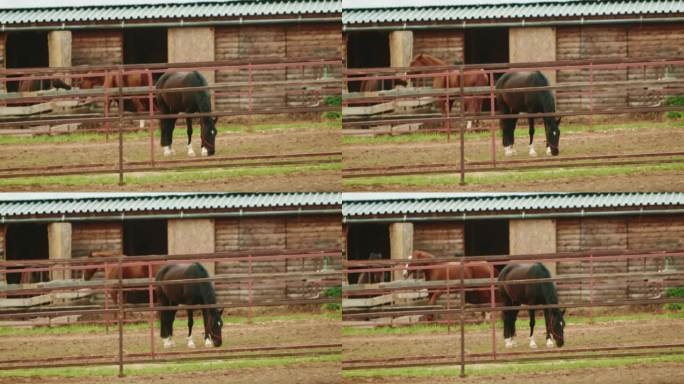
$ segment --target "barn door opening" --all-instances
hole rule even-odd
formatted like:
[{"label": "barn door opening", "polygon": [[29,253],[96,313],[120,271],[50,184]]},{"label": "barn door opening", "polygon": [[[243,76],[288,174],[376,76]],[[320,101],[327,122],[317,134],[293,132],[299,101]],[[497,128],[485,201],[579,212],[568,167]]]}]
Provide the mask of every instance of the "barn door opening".
[{"label": "barn door opening", "polygon": [[124,64],[166,63],[168,61],[167,32],[167,28],[150,28],[140,29],[137,28],[125,30],[123,36],[123,56]]},{"label": "barn door opening", "polygon": [[[359,224],[350,226],[348,232],[348,260],[390,259],[390,249],[389,224]],[[348,275],[349,283],[354,284],[358,283],[360,278],[364,282],[391,281],[391,274],[388,272],[378,272],[376,273],[351,273]]]},{"label": "barn door opening", "polygon": [[[49,66],[49,56],[47,32],[11,32],[7,34],[5,55],[7,68],[40,68]],[[8,92],[16,92],[18,87],[18,82],[7,82],[7,88]]]},{"label": "barn door opening", "polygon": [[[47,224],[11,224],[7,226],[6,235],[6,260],[10,261],[29,260],[45,260],[49,259],[48,233]],[[27,272],[7,273],[6,277],[8,284],[25,284],[49,281],[49,272]],[[16,269],[11,267],[8,269]]]},{"label": "barn door opening", "polygon": [[[371,32],[358,32],[350,33],[347,38],[347,68],[363,68],[386,67],[390,66],[389,32]],[[349,82],[349,92],[355,92],[359,91],[360,82]]]},{"label": "barn door opening", "polygon": [[465,30],[465,64],[505,63],[509,63],[509,30],[505,27],[500,28],[491,28],[469,29]]},{"label": "barn door opening", "polygon": [[[465,256],[471,256],[506,255],[510,253],[509,232],[509,224],[508,220],[474,220],[465,222]],[[502,269],[504,266],[497,266],[497,269]]]},{"label": "barn door opening", "polygon": [[166,255],[168,252],[167,226],[166,220],[134,220],[125,222],[123,228],[123,237],[124,255],[128,256],[151,255]]}]

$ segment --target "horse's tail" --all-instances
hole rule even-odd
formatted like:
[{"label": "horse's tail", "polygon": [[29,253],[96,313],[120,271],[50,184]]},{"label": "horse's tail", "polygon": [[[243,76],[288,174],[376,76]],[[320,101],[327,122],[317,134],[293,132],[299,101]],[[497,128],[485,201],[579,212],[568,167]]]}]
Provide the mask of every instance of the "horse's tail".
[{"label": "horse's tail", "polygon": [[[541,285],[542,292],[545,300],[545,304],[558,304],[558,293],[555,284],[552,282],[542,282]],[[529,277],[533,278],[550,278],[552,277],[550,272],[544,264],[540,263],[536,263],[531,270],[535,270],[536,273],[532,276]]]},{"label": "horse's tail", "polygon": [[[543,112],[555,112],[555,98],[553,93],[551,90],[548,90],[540,92],[542,94],[541,101],[543,109]],[[545,87],[550,85],[549,81],[543,73],[539,71],[536,71],[531,73],[530,80],[530,87]]]},{"label": "horse's tail", "polygon": [[[200,111],[201,112],[211,112],[211,98],[209,90],[202,90],[194,93],[195,100]],[[193,82],[190,86],[199,86],[203,87],[208,85],[207,81],[201,73],[197,71],[193,71],[192,76],[194,77]]]},{"label": "horse's tail", "polygon": [[[216,304],[216,294],[212,282],[203,282],[199,284],[200,294],[202,298],[203,304]],[[209,273],[203,265],[199,263],[195,263],[190,267],[195,269],[193,278],[206,278],[210,277]]]}]

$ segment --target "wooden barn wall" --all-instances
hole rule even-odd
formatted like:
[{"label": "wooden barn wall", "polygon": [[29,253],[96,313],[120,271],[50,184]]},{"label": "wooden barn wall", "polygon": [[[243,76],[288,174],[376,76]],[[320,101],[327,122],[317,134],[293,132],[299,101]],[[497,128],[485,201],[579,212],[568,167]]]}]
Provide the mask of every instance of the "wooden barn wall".
[{"label": "wooden barn wall", "polygon": [[[2,33],[0,33],[0,68],[4,69],[6,67],[5,60],[5,53],[6,49],[5,46],[6,38],[6,34]],[[0,92],[3,92],[5,89],[5,83],[3,82],[4,83],[0,83]]]},{"label": "wooden barn wall", "polygon": [[463,223],[451,222],[446,222],[442,223],[414,223],[414,250],[423,250],[442,258],[447,257],[454,257],[455,254],[464,254],[464,227]]},{"label": "wooden barn wall", "polygon": [[[311,217],[295,217],[228,219],[216,220],[215,225],[216,252],[241,251],[267,251],[275,253],[294,250],[323,250],[340,249],[342,239],[340,218],[336,216],[313,216]],[[317,294],[302,286],[300,282],[290,282],[274,281],[254,283],[261,287],[254,294],[254,300],[297,298],[307,294]],[[322,270],[324,266],[321,259],[315,260],[284,260],[253,263],[252,273],[278,273]],[[237,301],[241,302],[248,300],[248,290],[246,281],[239,286],[219,288],[219,294],[225,302]],[[236,263],[226,262],[218,262],[216,266],[216,274],[242,274],[248,272],[249,263],[245,261]],[[329,260],[328,267],[340,267],[340,260]]]},{"label": "wooden barn wall", "polygon": [[72,258],[83,257],[88,257],[90,253],[94,251],[103,252],[111,252],[119,254],[123,253],[123,228],[121,223],[115,222],[110,223],[74,223],[72,227]]},{"label": "wooden barn wall", "polygon": [[[653,217],[622,217],[606,219],[561,219],[557,221],[557,249],[558,253],[569,252],[582,252],[596,250],[630,251],[679,250],[684,249],[684,216],[657,216]],[[624,280],[617,281],[613,279],[595,280],[594,285],[594,299],[629,298],[641,298],[661,295],[663,286],[675,284],[671,281],[666,282],[640,278],[628,281]],[[666,261],[655,260],[631,259],[633,260],[593,262],[594,273],[617,273],[662,270]],[[560,285],[559,290],[565,301],[586,301],[590,298],[589,283],[585,282],[578,286]],[[589,274],[591,269],[589,261],[581,262],[558,262],[558,274]],[[684,258],[674,258],[668,261],[669,266],[684,271]]]},{"label": "wooden barn wall", "polygon": [[[221,27],[215,29],[215,60],[225,60],[251,58],[255,60],[283,60],[289,58],[302,58],[313,59],[341,57],[341,32],[337,24],[314,24],[310,25]],[[314,103],[303,96],[286,96],[286,88],[283,84],[266,87],[262,86],[254,87],[254,92],[270,92],[265,96],[255,96],[252,102],[252,109],[284,108],[288,106],[302,106]],[[310,70],[277,68],[273,69],[261,69],[253,71],[253,82],[279,82],[290,80],[319,78],[323,76],[322,69]],[[246,86],[229,90],[234,94],[217,94],[217,108],[222,110],[243,111],[249,110],[249,88]],[[216,82],[246,82],[248,78],[248,70],[236,71],[217,71]]]},{"label": "wooden barn wall", "polygon": [[[436,30],[434,31],[414,31],[413,44],[413,56],[423,53],[431,55],[443,60],[451,65],[456,61],[464,62],[464,35],[463,31],[457,30]],[[417,81],[416,86],[424,85]],[[431,85],[431,80],[427,80]]]},{"label": "wooden barn wall", "polygon": [[[559,27],[556,34],[557,42],[557,60],[604,59],[623,59],[627,57],[628,48],[627,41],[627,32],[624,26],[597,26],[593,27]],[[591,103],[595,109],[611,106],[625,106],[627,99],[625,92],[621,89],[613,90],[608,86],[607,88],[596,88],[592,103],[587,95],[580,96],[569,94],[578,91],[557,92],[558,109],[564,111],[589,110]],[[597,82],[604,82],[625,81],[627,77],[627,69],[593,70],[593,80]],[[590,82],[590,75],[588,70],[562,70],[557,72],[557,82],[560,83]]]},{"label": "wooden barn wall", "polygon": [[[0,261],[5,261],[5,235],[6,229],[5,227],[0,225]],[[4,274],[0,273],[0,283],[5,283],[6,279]]]},{"label": "wooden barn wall", "polygon": [[[628,46],[628,53],[627,57],[647,60],[661,58],[678,58],[684,56],[684,24],[664,24],[660,25],[637,25],[627,28]],[[684,77],[684,65],[672,67],[658,66],[644,69],[638,68],[630,68],[628,74],[629,80],[640,80],[645,79],[652,80],[661,79],[668,76],[680,79]],[[628,92],[629,105],[633,107],[642,106],[652,106],[659,105],[662,101],[662,97],[656,94],[645,94],[641,89],[633,89]],[[680,87],[680,92],[684,91]]]},{"label": "wooden barn wall", "polygon": [[76,66],[81,65],[115,65],[123,63],[123,33],[120,31],[101,31],[74,31],[72,35],[72,65]]}]

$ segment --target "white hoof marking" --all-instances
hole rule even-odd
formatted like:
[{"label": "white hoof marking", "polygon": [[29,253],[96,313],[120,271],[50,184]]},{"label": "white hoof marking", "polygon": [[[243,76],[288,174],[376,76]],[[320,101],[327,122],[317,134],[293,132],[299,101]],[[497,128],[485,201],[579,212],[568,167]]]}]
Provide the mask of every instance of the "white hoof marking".
[{"label": "white hoof marking", "polygon": [[192,145],[188,145],[187,148],[187,152],[188,156],[193,157],[196,155],[192,147]]},{"label": "white hoof marking", "polygon": [[550,348],[554,347],[554,343],[550,337],[548,340],[547,338],[546,345],[549,349]]},{"label": "white hoof marking", "polygon": [[537,345],[534,339],[535,338],[530,337],[529,347],[535,349],[537,348]]},{"label": "white hoof marking", "polygon": [[550,147],[547,147],[546,149],[546,153],[547,155],[551,155],[552,153]]},{"label": "white hoof marking", "polygon": [[505,348],[511,348],[515,346],[515,341],[511,338],[506,338],[505,341]]},{"label": "white hoof marking", "polygon": [[536,158],[537,154],[536,150],[535,150],[533,145],[530,145],[529,148],[529,155]]},{"label": "white hoof marking", "polygon": [[467,121],[467,128],[469,131],[472,127],[472,123],[474,122],[470,121]]},{"label": "white hoof marking", "polygon": [[163,149],[163,155],[166,156],[170,156],[172,155],[174,151],[173,150],[170,146],[164,146]]},{"label": "white hoof marking", "polygon": [[170,348],[174,346],[175,344],[171,337],[169,337],[163,339],[163,344],[164,348]]},{"label": "white hoof marking", "polygon": [[190,348],[195,348],[196,346],[192,338],[193,337],[188,337],[187,340],[187,346]]},{"label": "white hoof marking", "polygon": [[512,146],[505,146],[504,148],[504,152],[505,156],[511,156],[515,154],[516,152],[515,148],[511,145]]},{"label": "white hoof marking", "polygon": [[201,156],[208,156],[208,150],[204,147],[202,147],[201,152]]},{"label": "white hoof marking", "polygon": [[213,341],[212,343],[211,338],[206,338],[205,341],[205,347],[212,347],[213,345]]},{"label": "white hoof marking", "polygon": [[145,126],[145,120],[139,120],[139,126],[140,128],[144,128]]}]

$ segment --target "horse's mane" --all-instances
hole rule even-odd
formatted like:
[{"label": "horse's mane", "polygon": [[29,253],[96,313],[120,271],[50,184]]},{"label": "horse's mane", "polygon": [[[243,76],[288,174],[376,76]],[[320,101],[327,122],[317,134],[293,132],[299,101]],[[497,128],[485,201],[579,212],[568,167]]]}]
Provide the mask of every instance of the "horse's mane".
[{"label": "horse's mane", "polygon": [[413,57],[411,62],[411,66],[413,66],[414,62],[418,60],[420,58],[424,58],[428,60],[434,61],[438,64],[435,65],[447,65],[447,62],[444,61],[434,56],[428,54],[422,53],[421,53]]}]

